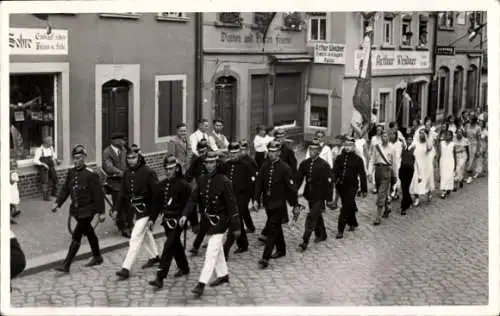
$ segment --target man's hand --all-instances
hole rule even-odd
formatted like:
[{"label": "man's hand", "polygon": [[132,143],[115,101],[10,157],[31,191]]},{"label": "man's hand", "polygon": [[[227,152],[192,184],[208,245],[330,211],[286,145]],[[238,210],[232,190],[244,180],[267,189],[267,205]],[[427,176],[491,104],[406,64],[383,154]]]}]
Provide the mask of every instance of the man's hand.
[{"label": "man's hand", "polygon": [[186,223],[187,219],[187,217],[186,216],[182,216],[179,220],[179,223],[180,227],[184,227]]},{"label": "man's hand", "polygon": [[58,211],[59,207],[57,204],[58,203],[54,203],[51,209],[52,212],[55,213]]},{"label": "man's hand", "polygon": [[105,214],[99,214],[98,218],[100,223],[104,222],[106,217],[105,218]]},{"label": "man's hand", "polygon": [[49,168],[50,167],[46,164],[44,163],[42,164],[43,168],[44,168],[48,170]]},{"label": "man's hand", "polygon": [[234,238],[237,239],[241,236],[241,230],[234,230],[233,233]]}]

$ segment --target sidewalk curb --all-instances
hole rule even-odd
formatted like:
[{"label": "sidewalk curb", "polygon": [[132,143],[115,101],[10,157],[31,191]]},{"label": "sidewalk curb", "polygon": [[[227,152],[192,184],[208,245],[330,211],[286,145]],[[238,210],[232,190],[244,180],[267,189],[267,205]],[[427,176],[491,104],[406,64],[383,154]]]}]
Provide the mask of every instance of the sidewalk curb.
[{"label": "sidewalk curb", "polygon": [[[27,261],[27,268],[17,277],[22,277],[35,274],[47,270],[54,268],[61,264],[66,256],[67,250],[59,251],[55,253],[40,256]],[[99,241],[100,245],[101,255],[118,249],[124,248],[128,246],[129,240],[120,236],[118,237],[110,237],[104,240]],[[80,251],[74,259],[73,264],[77,261],[90,258],[92,255],[88,242],[81,245]],[[165,237],[165,232],[160,231],[152,234],[156,238]]]}]

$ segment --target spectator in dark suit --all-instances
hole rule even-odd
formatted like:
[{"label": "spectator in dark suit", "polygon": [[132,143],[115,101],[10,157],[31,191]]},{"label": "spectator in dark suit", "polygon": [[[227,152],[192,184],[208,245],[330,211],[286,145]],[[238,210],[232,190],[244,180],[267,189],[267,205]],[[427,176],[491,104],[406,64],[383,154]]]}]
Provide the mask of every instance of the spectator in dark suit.
[{"label": "spectator in dark suit", "polygon": [[[125,138],[123,134],[119,133],[113,133],[111,139],[111,145],[104,150],[102,155],[103,159],[102,163],[103,169],[107,176],[107,182],[110,186],[113,205],[116,205],[121,183],[123,173],[126,168],[126,157]],[[124,237],[130,238],[131,228],[128,224],[130,221],[128,217],[132,215],[125,210],[115,210],[118,212],[117,217],[117,225]]]},{"label": "spectator in dark suit", "polygon": [[178,162],[182,168],[182,172],[185,173],[190,162],[192,155],[191,145],[187,137],[187,128],[185,123],[180,123],[182,124],[177,125],[177,133],[168,144],[168,152],[173,155],[174,155]]}]

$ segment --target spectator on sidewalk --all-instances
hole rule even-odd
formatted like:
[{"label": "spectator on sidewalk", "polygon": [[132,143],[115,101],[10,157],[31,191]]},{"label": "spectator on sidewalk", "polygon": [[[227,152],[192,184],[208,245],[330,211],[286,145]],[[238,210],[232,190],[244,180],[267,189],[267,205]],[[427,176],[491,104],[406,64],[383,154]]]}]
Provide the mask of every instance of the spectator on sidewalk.
[{"label": "spectator on sidewalk", "polygon": [[[50,201],[50,196],[56,197],[57,195],[57,183],[58,185],[57,174],[55,169],[55,165],[60,163],[58,159],[56,158],[56,154],[53,145],[53,140],[51,136],[45,137],[42,145],[35,150],[33,162],[37,166],[39,173],[43,198],[46,201]],[[50,184],[50,195],[49,194],[49,182]]]},{"label": "spectator on sidewalk", "polygon": [[[326,162],[327,162],[331,170],[333,167],[333,163],[332,152],[329,146],[325,144],[324,140],[325,134],[323,131],[317,131],[315,134],[315,140],[316,138],[319,142],[320,149],[319,158],[321,158]],[[311,158],[310,157],[310,147],[309,147],[306,152],[305,159]]]},{"label": "spectator on sidewalk", "polygon": [[217,151],[221,160],[224,160],[227,155],[228,148],[229,142],[226,136],[222,133],[224,128],[224,123],[222,119],[218,118],[217,118],[213,120],[213,129],[210,135],[214,141],[217,148]]},{"label": "spectator on sidewalk", "polygon": [[213,151],[217,151],[218,149],[213,138],[209,134],[209,124],[207,119],[201,119],[198,123],[198,129],[193,133],[189,136],[189,141],[192,151],[193,154],[199,156],[197,149],[197,146],[200,141],[200,140],[205,139],[208,144],[209,148]]},{"label": "spectator on sidewalk", "polygon": [[187,128],[185,123],[178,124],[176,129],[177,133],[171,140],[169,143],[169,148],[168,152],[174,156],[179,164],[181,165],[182,173],[186,172],[190,162],[192,155],[191,145],[187,137]]},{"label": "spectator on sidewalk", "polygon": [[10,208],[11,224],[18,224],[13,219],[19,216],[21,212],[19,208],[20,200],[20,196],[18,187],[19,177],[17,171],[17,163],[15,159],[11,159],[10,162]]},{"label": "spectator on sidewalk", "polygon": [[[106,180],[109,185],[113,205],[116,205],[121,184],[123,173],[126,168],[126,159],[125,138],[123,134],[119,133],[114,133],[111,137],[111,143],[103,152],[103,161],[102,163],[103,169],[107,176]],[[128,224],[131,221],[126,211],[117,210],[116,221],[118,227],[123,237],[130,238],[131,228]]]},{"label": "spectator on sidewalk", "polygon": [[264,162],[267,156],[267,147],[270,142],[274,140],[274,137],[268,135],[266,129],[267,128],[263,125],[259,125],[256,131],[257,133],[253,141],[255,153],[255,159],[258,165],[258,168],[260,168]]}]

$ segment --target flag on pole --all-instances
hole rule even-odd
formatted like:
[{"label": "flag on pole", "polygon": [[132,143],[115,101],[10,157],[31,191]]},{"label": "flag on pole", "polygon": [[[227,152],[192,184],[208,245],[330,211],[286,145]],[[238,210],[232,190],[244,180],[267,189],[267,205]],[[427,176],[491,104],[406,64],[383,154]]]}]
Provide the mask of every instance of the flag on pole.
[{"label": "flag on pole", "polygon": [[372,102],[371,93],[371,37],[369,33],[373,29],[369,26],[365,35],[363,43],[363,48],[362,59],[359,66],[359,74],[356,80],[356,84],[354,94],[352,99],[353,101],[353,115],[351,123],[354,129],[358,128],[361,130],[365,125],[370,123],[371,119]]}]

